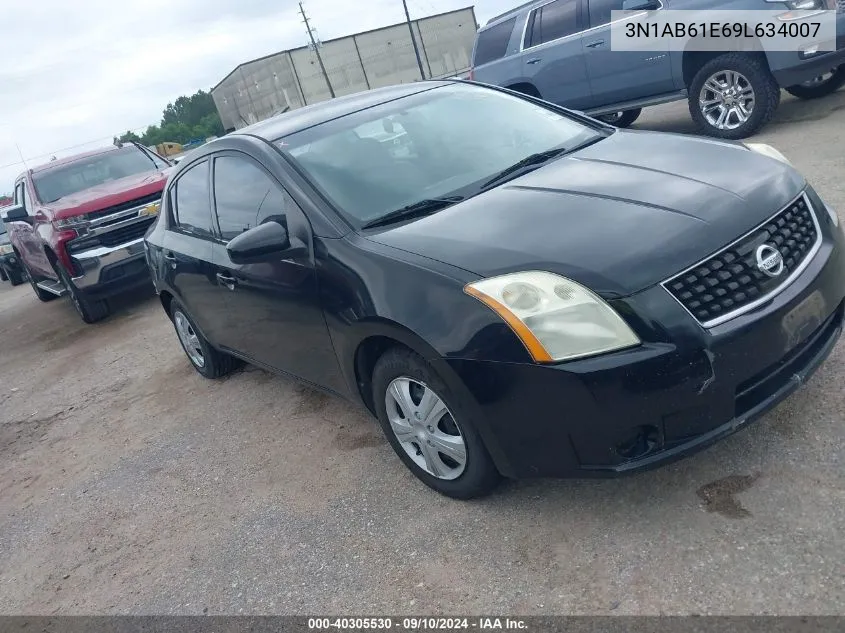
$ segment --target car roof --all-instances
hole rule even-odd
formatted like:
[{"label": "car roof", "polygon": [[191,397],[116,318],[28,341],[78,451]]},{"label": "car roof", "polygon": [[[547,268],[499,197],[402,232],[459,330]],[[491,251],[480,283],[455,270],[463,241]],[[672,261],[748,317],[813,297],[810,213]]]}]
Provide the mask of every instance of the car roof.
[{"label": "car roof", "polygon": [[37,173],[50,170],[54,168],[72,163],[84,159],[109,153],[120,149],[114,146],[103,148],[76,154],[72,156],[54,160],[34,167],[30,169],[30,173]]},{"label": "car roof", "polygon": [[335,119],[391,101],[457,82],[447,80],[423,81],[380,88],[341,97],[307,106],[281,114],[261,122],[239,129],[230,135],[252,135],[271,142],[278,139]]},{"label": "car roof", "polygon": [[491,18],[478,30],[480,32],[485,30],[519,14],[545,4],[549,2],[549,0],[529,0],[529,1]]}]

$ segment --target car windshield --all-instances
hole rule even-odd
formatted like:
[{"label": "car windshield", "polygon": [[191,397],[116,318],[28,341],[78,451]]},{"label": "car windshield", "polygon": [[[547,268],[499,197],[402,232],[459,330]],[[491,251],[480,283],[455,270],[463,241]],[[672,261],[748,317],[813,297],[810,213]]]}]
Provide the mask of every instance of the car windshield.
[{"label": "car windshield", "polygon": [[159,166],[151,157],[132,144],[105,153],[80,160],[35,174],[33,180],[39,200],[45,203],[54,202],[62,198],[105,183],[134,175],[156,170]]},{"label": "car windshield", "polygon": [[489,180],[525,158],[556,148],[571,149],[607,134],[546,108],[506,93],[466,84],[455,84],[419,93],[339,118],[278,140],[277,145],[297,162],[315,184],[356,227],[371,223],[394,211],[431,199],[467,197],[479,193]]}]

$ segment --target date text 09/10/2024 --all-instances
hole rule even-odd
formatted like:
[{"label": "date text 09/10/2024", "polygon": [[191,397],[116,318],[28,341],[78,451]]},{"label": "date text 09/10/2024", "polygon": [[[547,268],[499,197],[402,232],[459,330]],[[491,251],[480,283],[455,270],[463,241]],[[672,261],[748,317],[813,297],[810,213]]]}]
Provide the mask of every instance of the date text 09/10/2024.
[{"label": "date text 09/10/2024", "polygon": [[436,630],[452,631],[463,630],[527,630],[527,625],[525,621],[517,618],[485,617],[470,618],[462,617],[453,618],[433,617],[406,617],[402,618],[378,617],[336,617],[332,618],[308,618],[308,630],[389,630],[395,628],[399,630],[419,631]]}]

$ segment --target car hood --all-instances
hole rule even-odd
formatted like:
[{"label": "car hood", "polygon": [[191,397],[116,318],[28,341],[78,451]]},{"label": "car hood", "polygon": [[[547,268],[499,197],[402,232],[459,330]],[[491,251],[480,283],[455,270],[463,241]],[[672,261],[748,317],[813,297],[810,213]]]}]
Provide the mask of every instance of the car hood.
[{"label": "car hood", "polygon": [[658,283],[727,245],[777,212],[797,196],[806,185],[802,176],[788,165],[745,149],[743,145],[679,135],[619,130],[606,139],[550,163],[515,180],[424,218],[367,237],[373,241],[438,260],[484,277],[522,270],[544,270],[564,275],[608,298],[628,295]]},{"label": "car hood", "polygon": [[104,183],[62,198],[55,202],[43,205],[45,209],[52,212],[55,218],[60,219],[97,211],[132,200],[148,196],[163,190],[171,168],[166,170],[147,172]]}]

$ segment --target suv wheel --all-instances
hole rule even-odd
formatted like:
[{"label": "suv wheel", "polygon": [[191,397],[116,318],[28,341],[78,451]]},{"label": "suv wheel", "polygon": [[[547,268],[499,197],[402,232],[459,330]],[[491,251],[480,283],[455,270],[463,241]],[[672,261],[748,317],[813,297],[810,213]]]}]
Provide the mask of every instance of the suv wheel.
[{"label": "suv wheel", "polygon": [[219,378],[230,373],[241,364],[239,360],[212,347],[196,327],[184,308],[175,298],[170,305],[170,316],[182,347],[196,371],[206,378],[213,379]]},{"label": "suv wheel", "polygon": [[99,321],[107,317],[110,313],[110,309],[108,303],[104,300],[94,300],[86,298],[76,287],[63,267],[59,263],[54,263],[54,268],[69,294],[72,303],[80,316],[85,323],[91,324]]},{"label": "suv wheel", "polygon": [[708,135],[726,139],[741,139],[752,135],[771,120],[779,104],[780,90],[774,78],[761,60],[751,55],[740,53],[728,53],[711,60],[697,72],[689,88],[689,107],[692,118],[701,130]]},{"label": "suv wheel", "polygon": [[802,99],[813,99],[829,95],[836,91],[845,84],[845,65],[833,69],[829,72],[806,82],[793,86],[787,87],[786,90],[789,94]]},{"label": "suv wheel", "polygon": [[595,117],[604,122],[619,128],[627,128],[637,120],[643,110],[641,108],[633,109]]},{"label": "suv wheel", "polygon": [[21,285],[24,281],[24,272],[20,269],[9,269],[6,273],[10,282],[12,286],[16,286]]},{"label": "suv wheel", "polygon": [[500,477],[470,418],[456,406],[455,399],[445,384],[428,364],[420,357],[408,350],[395,348],[387,351],[378,361],[373,373],[373,396],[378,420],[392,448],[413,474],[429,487],[449,497],[467,499],[487,494],[496,486]]}]

